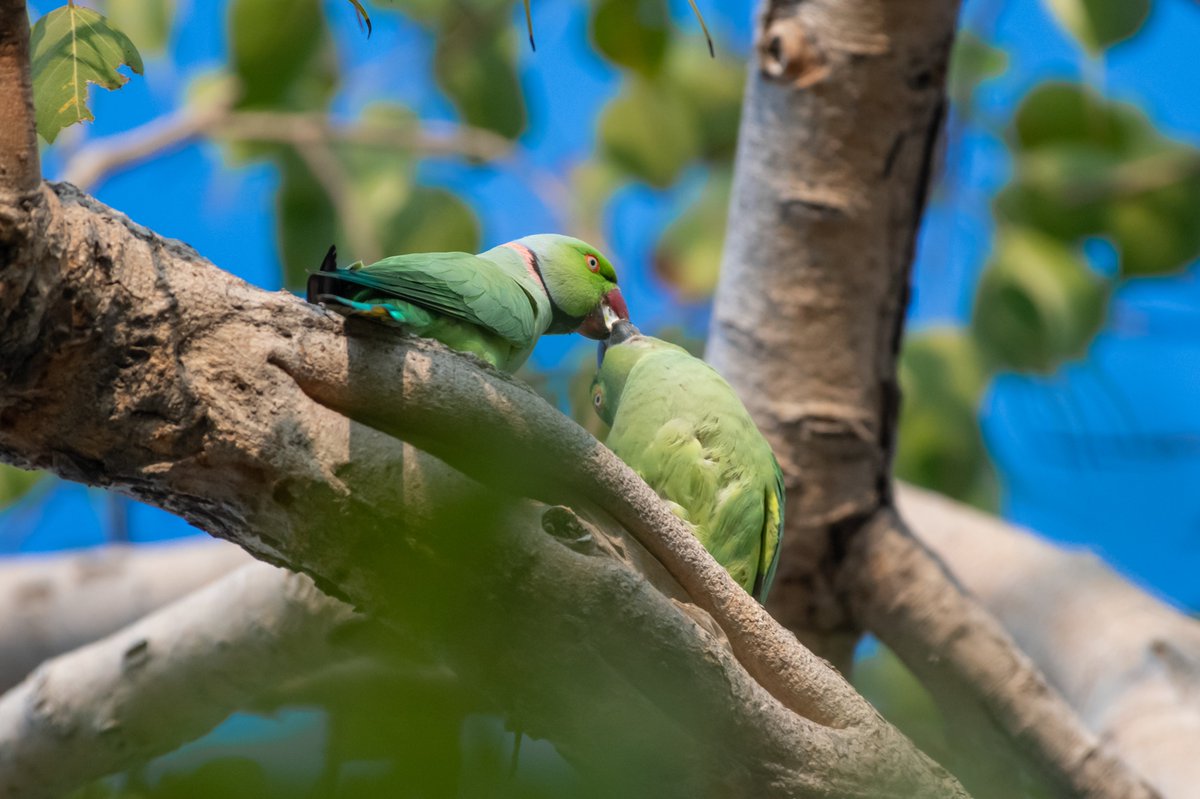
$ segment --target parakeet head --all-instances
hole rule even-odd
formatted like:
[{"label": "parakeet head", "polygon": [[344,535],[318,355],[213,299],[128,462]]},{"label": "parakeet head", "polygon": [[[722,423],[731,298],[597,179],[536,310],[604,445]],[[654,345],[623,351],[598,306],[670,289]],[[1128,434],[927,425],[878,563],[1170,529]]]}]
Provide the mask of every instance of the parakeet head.
[{"label": "parakeet head", "polygon": [[533,268],[543,282],[554,311],[554,319],[547,333],[578,332],[592,339],[606,339],[614,322],[629,319],[627,307],[618,286],[615,270],[609,260],[594,247],[578,239],[556,234],[539,234],[521,238],[509,244],[519,251],[523,248],[530,254]]},{"label": "parakeet head", "polygon": [[646,356],[665,351],[687,352],[681,348],[660,339],[643,335],[630,321],[622,320],[614,324],[610,336],[598,345],[598,370],[591,387],[591,400],[595,411],[605,423],[611,425],[616,415],[624,389],[636,365]]}]

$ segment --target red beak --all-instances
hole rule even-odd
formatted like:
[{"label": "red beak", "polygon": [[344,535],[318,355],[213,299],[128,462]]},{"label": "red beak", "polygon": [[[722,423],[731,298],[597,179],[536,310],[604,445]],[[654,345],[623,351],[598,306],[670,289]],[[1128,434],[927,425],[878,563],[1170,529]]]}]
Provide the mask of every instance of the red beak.
[{"label": "red beak", "polygon": [[628,309],[619,288],[615,287],[606,293],[600,304],[587,315],[577,331],[586,337],[598,340],[608,339],[612,326],[617,320],[629,320]]}]

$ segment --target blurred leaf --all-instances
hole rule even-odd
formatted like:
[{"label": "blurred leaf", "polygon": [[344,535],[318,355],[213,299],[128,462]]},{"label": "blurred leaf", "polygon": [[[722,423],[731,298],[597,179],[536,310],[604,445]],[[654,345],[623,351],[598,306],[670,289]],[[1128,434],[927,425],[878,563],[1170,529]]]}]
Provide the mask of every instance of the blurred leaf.
[{"label": "blurred leaf", "polygon": [[638,72],[647,77],[652,77],[659,71],[667,47],[669,10],[665,0],[599,0],[592,14],[590,32],[597,49],[610,60],[621,66]]},{"label": "blurred leaf", "polygon": [[623,171],[609,161],[592,159],[581,162],[571,171],[570,196],[572,207],[572,226],[583,231],[594,231],[595,235],[586,232],[582,237],[588,241],[599,240],[604,210],[613,193],[626,180]]},{"label": "blurred leaf", "polygon": [[1036,88],[1019,107],[1014,128],[1015,178],[997,197],[996,211],[1004,221],[1035,229],[1070,245],[1092,235],[1110,239],[1119,253],[1123,275],[1156,274],[1181,269],[1200,255],[1200,150],[1162,137],[1140,111],[1133,107],[1099,98],[1081,86],[1055,83]]},{"label": "blurred leaf", "polygon": [[336,212],[325,191],[300,158],[289,149],[279,149],[278,164],[280,171],[280,185],[276,195],[278,240],[281,246],[284,285],[293,288],[304,287],[309,271],[317,269],[330,244],[339,243]]},{"label": "blurred leaf", "polygon": [[974,90],[985,80],[999,76],[1007,69],[1008,57],[1004,51],[986,42],[971,30],[967,29],[962,31],[956,36],[952,51],[949,71],[947,92],[952,102],[962,108],[968,107]]},{"label": "blurred leaf", "polygon": [[0,464],[0,508],[8,506],[21,498],[37,483],[46,476],[43,472],[26,470],[5,464]]},{"label": "blurred leaf", "polygon": [[982,274],[977,292],[972,326],[978,345],[996,367],[1016,370],[1048,372],[1065,360],[1082,356],[1091,340],[1103,323],[1108,300],[1108,286],[1090,270],[1079,253],[1051,238],[1030,230],[1008,227],[999,231],[992,260]]},{"label": "blurred leaf", "polygon": [[478,222],[472,209],[454,193],[440,187],[418,186],[413,189],[409,202],[391,218],[383,231],[384,251],[390,253],[451,251],[474,252],[478,250],[480,235]]},{"label": "blurred leaf", "polygon": [[714,59],[688,39],[677,39],[671,44],[662,78],[666,90],[679,96],[690,106],[700,141],[700,156],[724,164],[731,161],[735,152],[741,112],[742,97],[745,83],[744,66],[740,60],[722,57]]},{"label": "blurred leaf", "polygon": [[655,249],[653,262],[656,273],[682,295],[684,299],[694,301],[709,298],[716,288],[725,233],[732,179],[730,170],[713,171],[699,196],[682,214],[666,228]]},{"label": "blurred leaf", "polygon": [[606,156],[633,176],[659,188],[664,188],[672,184],[681,172],[700,152],[699,135],[691,109],[683,98],[669,88],[635,79],[626,82],[622,93],[608,103],[602,112],[599,122],[600,148]]},{"label": "blurred leaf", "polygon": [[1200,175],[1193,174],[1190,179],[1113,201],[1108,209],[1106,229],[1119,249],[1122,274],[1128,276],[1159,274],[1183,268],[1200,256]]},{"label": "blurred leaf", "polygon": [[441,18],[434,58],[434,72],[438,85],[446,92],[467,124],[491,130],[513,140],[522,132],[526,123],[525,103],[516,70],[516,48],[506,2],[487,2],[467,3],[461,1],[448,4]]},{"label": "blurred leaf", "polygon": [[175,10],[175,0],[108,0],[105,7],[110,21],[114,27],[127,34],[143,53],[162,54],[166,46],[172,23]]},{"label": "blurred leaf", "polygon": [[996,482],[977,420],[979,401],[987,379],[982,357],[966,330],[955,328],[939,328],[919,332],[906,337],[899,365],[899,374],[903,395],[894,468],[898,477],[986,509],[995,509],[997,503]]},{"label": "blurred leaf", "polygon": [[124,64],[139,75],[143,70],[143,63],[135,45],[125,34],[111,26],[106,18],[91,9],[70,5],[55,10],[39,18],[31,30],[31,63],[37,131],[46,141],[53,142],[61,130],[70,125],[95,118],[87,106],[89,82],[111,90],[120,89],[129,79],[116,69]]},{"label": "blurred leaf", "polygon": [[158,784],[149,794],[147,799],[199,799],[213,797],[224,799],[261,799],[268,794],[268,784],[263,765],[248,758],[238,757],[225,757],[208,761],[189,773],[170,772],[164,775]]},{"label": "blurred leaf", "polygon": [[1150,0],[1045,0],[1053,15],[1064,28],[1069,32],[1093,55],[1118,42],[1134,35],[1142,26],[1149,14],[1151,6]]},{"label": "blurred leaf", "polygon": [[296,110],[318,110],[326,107],[336,88],[337,72],[335,53],[319,0],[233,0],[229,13],[231,61],[234,72],[242,84],[243,92],[239,108],[269,107]]},{"label": "blurred leaf", "polygon": [[1041,147],[1065,144],[1074,144],[1115,153],[1134,154],[1143,150],[1158,137],[1142,113],[1135,107],[1106,100],[1080,84],[1057,82],[1047,82],[1030,91],[1022,101],[1015,114],[1013,143],[1016,150],[1035,150]]}]

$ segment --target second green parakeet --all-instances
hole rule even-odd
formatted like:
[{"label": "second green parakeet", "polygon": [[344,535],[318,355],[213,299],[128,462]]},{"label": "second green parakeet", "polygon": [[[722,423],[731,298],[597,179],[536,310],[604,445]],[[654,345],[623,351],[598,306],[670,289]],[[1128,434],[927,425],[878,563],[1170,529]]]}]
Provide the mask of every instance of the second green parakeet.
[{"label": "second green parakeet", "polygon": [[455,349],[477,355],[503,371],[515,371],[527,359],[540,335],[576,332],[595,339],[605,339],[615,321],[629,317],[612,264],[595,248],[580,240],[556,234],[540,234],[509,242],[477,255],[457,252],[415,253],[389,257],[370,265],[355,264],[347,268],[337,268],[335,250],[331,248],[319,272],[309,275],[307,297],[310,302],[322,302],[343,314],[370,318],[406,329],[419,336],[434,338]]},{"label": "second green parakeet", "polygon": [[699,540],[736,581],[761,602],[765,600],[777,567],[784,513],[783,476],[770,447],[731,386],[713,368],[680,347],[639,333],[629,322],[617,322],[609,339],[600,345],[600,367],[592,386],[592,401],[597,414],[612,427],[605,443],[671,505],[676,514],[692,525]]}]

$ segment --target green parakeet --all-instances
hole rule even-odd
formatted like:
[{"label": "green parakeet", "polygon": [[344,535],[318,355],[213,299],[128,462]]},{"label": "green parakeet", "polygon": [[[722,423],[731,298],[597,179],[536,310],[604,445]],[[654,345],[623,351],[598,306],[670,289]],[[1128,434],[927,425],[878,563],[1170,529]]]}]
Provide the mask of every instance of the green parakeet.
[{"label": "green parakeet", "polygon": [[641,334],[629,322],[617,322],[608,341],[600,344],[600,367],[592,385],[592,401],[597,414],[612,427],[605,443],[671,505],[676,514],[692,525],[699,540],[736,581],[761,602],[765,601],[778,561],[784,512],[783,476],[770,447],[731,386],[713,368],[676,345]]},{"label": "green parakeet", "polygon": [[455,349],[477,355],[503,371],[515,371],[527,359],[540,335],[577,332],[595,339],[605,339],[615,321],[629,317],[612,264],[593,247],[580,240],[556,234],[527,236],[476,255],[455,252],[417,253],[389,257],[368,266],[358,263],[346,268],[336,267],[336,251],[331,247],[319,271],[310,275],[306,295],[310,302],[321,302],[344,314],[364,316],[407,329],[418,336],[434,338]]}]

